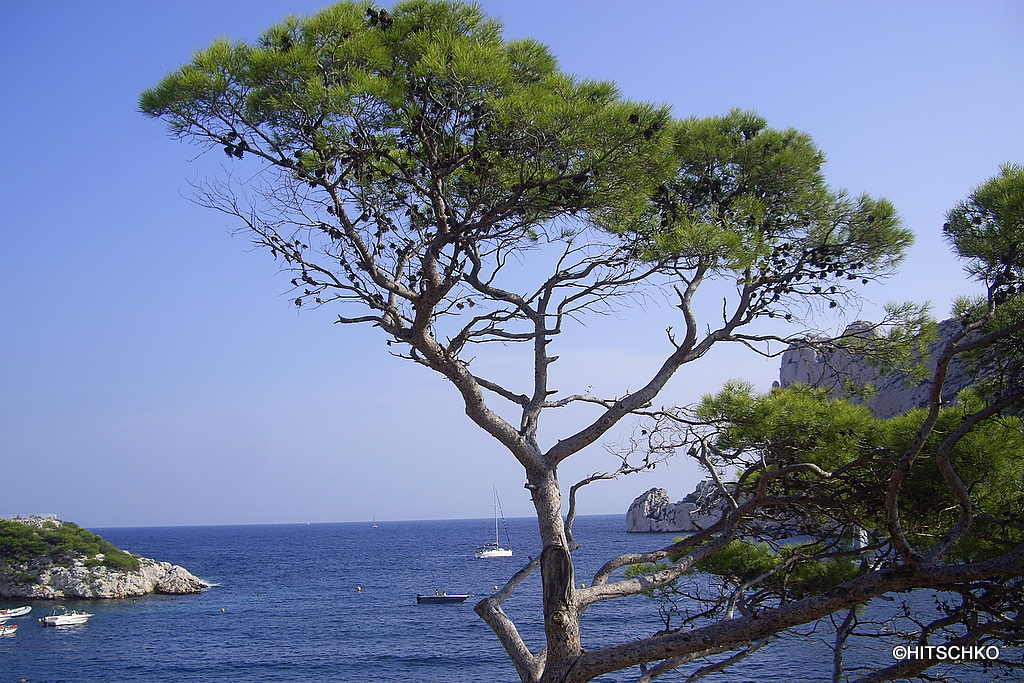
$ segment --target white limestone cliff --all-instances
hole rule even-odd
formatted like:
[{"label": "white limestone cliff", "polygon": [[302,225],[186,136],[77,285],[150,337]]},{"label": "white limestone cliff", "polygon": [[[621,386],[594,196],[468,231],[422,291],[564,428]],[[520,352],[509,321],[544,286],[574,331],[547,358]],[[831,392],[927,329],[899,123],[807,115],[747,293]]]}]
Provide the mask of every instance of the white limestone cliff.
[{"label": "white limestone cliff", "polygon": [[[931,381],[916,382],[908,380],[904,375],[875,367],[844,351],[825,353],[804,347],[791,347],[782,354],[779,383],[783,388],[798,383],[829,389],[837,397],[846,397],[842,384],[847,379],[859,384],[871,384],[876,390],[873,399],[864,402],[877,417],[884,418],[893,417],[926,405],[931,385]],[[962,363],[954,359],[946,379],[943,390],[943,400],[950,400],[970,382],[971,376]],[[929,358],[926,364],[929,373],[934,370],[936,355],[960,327],[959,321],[951,319],[939,323],[937,339],[929,346]],[[870,324],[856,321],[847,328],[846,333],[872,334]],[[852,402],[861,402],[855,397]]]},{"label": "white limestone cliff", "polygon": [[38,569],[38,574],[29,569],[36,577],[32,582],[12,581],[0,571],[0,597],[8,599],[79,599],[136,597],[153,593],[170,594],[188,594],[201,592],[210,586],[180,566],[139,557],[140,565],[138,570],[109,569],[103,566],[86,567],[83,560],[79,560],[69,567],[52,566]]},{"label": "white limestone cliff", "polygon": [[634,500],[627,512],[626,531],[635,533],[656,532],[690,532],[700,530],[718,521],[723,510],[721,497],[712,482],[705,481],[698,484],[696,490],[677,503],[672,503],[665,489],[652,488]]}]

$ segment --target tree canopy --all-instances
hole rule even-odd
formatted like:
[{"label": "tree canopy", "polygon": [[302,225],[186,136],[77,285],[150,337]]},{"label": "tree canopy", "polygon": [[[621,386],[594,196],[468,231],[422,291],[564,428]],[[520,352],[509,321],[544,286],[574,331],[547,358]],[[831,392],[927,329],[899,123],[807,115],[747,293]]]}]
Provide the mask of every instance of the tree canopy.
[{"label": "tree canopy", "polygon": [[[1020,367],[1021,333],[1024,327],[1017,284],[1021,262],[1015,246],[1003,239],[1001,249],[976,238],[980,231],[1007,235],[1021,217],[1020,211],[990,212],[988,220],[963,219],[991,196],[1010,197],[1024,189],[1024,175],[1013,178],[1006,168],[950,212],[946,232],[970,272],[986,283],[986,296],[957,302],[959,326],[936,354],[928,405],[889,419],[876,418],[866,407],[835,399],[827,390],[798,385],[761,394],[744,382],[733,382],[692,408],[663,412],[648,427],[647,449],[660,452],[687,447],[718,483],[725,505],[720,522],[631,567],[627,575],[652,581],[648,593],[664,602],[665,633],[681,633],[725,617],[778,615],[797,608],[816,609],[828,601],[842,600],[876,580],[874,596],[861,594],[848,604],[822,610],[815,620],[835,614],[834,680],[854,680],[853,670],[844,667],[844,654],[855,641],[875,643],[880,628],[893,632],[912,630],[908,643],[920,647],[1019,646],[1024,639],[1024,425],[1019,417],[1024,404]],[[944,662],[933,655],[882,666],[855,681],[883,681],[922,675]],[[974,382],[952,402],[943,401],[942,385],[954,357],[967,357]],[[875,598],[907,591],[896,584],[912,576],[911,586],[938,590],[935,605],[925,606],[913,591],[893,609]],[[768,644],[768,638],[753,638],[733,658],[742,657]],[[702,585],[708,575],[719,578],[713,591]],[[728,542],[708,555],[703,549],[725,538]],[[661,665],[661,672],[680,662],[677,658]]]},{"label": "tree canopy", "polygon": [[[523,681],[585,681],[612,670],[746,647],[769,633],[755,616],[710,625],[697,642],[674,632],[593,652],[584,648],[578,623],[590,604],[665,586],[738,537],[742,518],[759,507],[737,503],[736,511],[690,545],[674,546],[655,558],[613,559],[586,589],[575,588],[571,551],[576,485],[565,517],[558,465],[598,443],[616,424],[645,411],[676,373],[721,342],[756,346],[799,339],[803,328],[782,335],[769,319],[797,323],[819,308],[839,308],[856,301],[859,286],[892,273],[912,239],[888,201],[832,190],[822,174],[823,155],[804,133],[770,128],[760,116],[744,110],[706,119],[675,120],[664,106],[628,101],[609,83],[580,79],[561,72],[548,49],[532,40],[505,41],[499,24],[474,5],[436,0],[406,0],[387,11],[366,2],[341,2],[308,17],[290,17],[267,30],[255,44],[218,40],[140,97],[142,113],[164,121],[172,135],[224,153],[248,172],[235,178],[230,171],[197,187],[197,201],[227,214],[290,272],[295,306],[336,306],[337,322],[374,325],[395,353],[444,376],[461,396],[467,416],[521,463],[534,505],[543,552],[475,609],[496,633]],[[562,330],[596,312],[627,305],[639,295],[673,304],[662,364],[619,396],[553,390],[549,367],[572,348],[561,342]],[[907,589],[934,579],[927,573],[858,577],[844,598],[830,595],[814,609],[800,611],[781,603],[783,629],[868,600],[873,591]],[[539,566],[544,585],[545,649],[531,652],[501,604]],[[527,366],[521,376],[503,383],[478,371],[473,361],[496,344],[520,349]],[[582,426],[551,440],[540,438],[541,417],[570,404],[592,410]],[[655,577],[609,578],[617,568],[679,556]],[[652,465],[650,457],[587,480],[595,481]],[[899,527],[898,509],[884,509],[885,525]],[[901,546],[898,555],[908,562],[917,556]]]},{"label": "tree canopy", "polygon": [[1018,293],[1024,276],[1024,262],[1021,255],[1021,242],[1024,238],[1024,167],[1014,164],[1006,164],[1001,169],[1001,173],[979,187],[966,199],[949,212],[947,221],[943,228],[944,234],[955,250],[967,263],[967,268],[973,275],[989,284],[999,283],[1001,296]]}]

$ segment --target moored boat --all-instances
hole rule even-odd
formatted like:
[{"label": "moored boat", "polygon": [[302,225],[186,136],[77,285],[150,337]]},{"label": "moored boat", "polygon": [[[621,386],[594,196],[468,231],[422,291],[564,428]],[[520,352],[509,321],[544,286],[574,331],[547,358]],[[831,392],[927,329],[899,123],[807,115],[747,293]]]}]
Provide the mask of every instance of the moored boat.
[{"label": "moored boat", "polygon": [[475,552],[475,556],[481,559],[503,557],[511,557],[514,552],[510,549],[501,547],[499,544],[494,543],[481,546]]},{"label": "moored boat", "polygon": [[60,608],[64,611],[60,612],[55,611],[54,614],[43,617],[39,619],[43,626],[61,626],[83,624],[94,614],[84,612],[67,610],[66,608]]},{"label": "moored boat", "polygon": [[8,625],[6,624],[0,624],[0,637],[5,636],[14,635],[17,631],[19,625],[13,624]]},{"label": "moored boat", "polygon": [[[502,546],[499,542],[499,535],[498,518],[500,513],[503,525],[505,520],[500,507],[500,502],[497,495],[496,487],[492,483],[493,495],[494,518],[495,532],[495,543],[488,543],[477,548],[475,552],[475,557],[480,559],[504,557],[511,557],[513,554],[510,539],[507,548]],[[506,527],[506,537],[508,537],[508,532]]]},{"label": "moored boat", "polygon": [[22,607],[0,610],[0,620],[10,618],[23,616],[29,613],[33,607],[30,606],[22,606]]},{"label": "moored boat", "polygon": [[417,604],[443,604],[462,603],[471,596],[467,594],[455,594],[437,593],[433,595],[417,595]]}]

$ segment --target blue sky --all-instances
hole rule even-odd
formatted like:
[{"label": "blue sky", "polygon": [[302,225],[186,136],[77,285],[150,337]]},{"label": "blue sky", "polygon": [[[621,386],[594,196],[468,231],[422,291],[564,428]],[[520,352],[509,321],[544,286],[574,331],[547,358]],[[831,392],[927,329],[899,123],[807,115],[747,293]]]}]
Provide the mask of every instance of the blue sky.
[{"label": "blue sky", "polygon": [[[138,94],[220,35],[249,40],[288,13],[306,14],[328,3],[305,0],[168,0],[84,2],[2,2],[0,130],[4,160],[0,168],[0,463],[0,516],[52,513],[87,526],[253,523],[483,517],[490,513],[490,482],[496,480],[507,516],[532,514],[518,465],[467,422],[450,388],[426,371],[391,357],[372,330],[333,326],[330,310],[296,312],[286,299],[287,282],[264,252],[254,252],[224,217],[190,203],[188,181],[205,177],[222,161],[166,137],[163,126],[136,113]],[[735,107],[756,110],[775,127],[795,127],[810,134],[828,157],[826,174],[833,186],[889,198],[919,239],[897,278],[865,292],[872,304],[848,317],[877,317],[877,305],[892,300],[931,301],[942,315],[954,296],[974,291],[940,238],[945,212],[1008,161],[1024,162],[1024,4],[1017,2],[796,2],[792,1],[636,2],[486,0],[484,10],[504,19],[508,38],[531,36],[551,46],[563,69],[586,77],[615,80],[627,98],[671,104],[677,117],[719,115]],[[635,385],[665,349],[666,311],[645,308],[576,332],[565,368],[566,392],[594,384],[612,394]],[[719,351],[675,379],[664,402],[691,401],[734,377],[746,377],[766,389],[777,376],[778,362]],[[584,489],[582,513],[622,513],[635,496],[658,484],[678,500],[700,479],[694,467],[680,461],[653,473]],[[615,464],[598,447],[559,473],[564,484]]]}]

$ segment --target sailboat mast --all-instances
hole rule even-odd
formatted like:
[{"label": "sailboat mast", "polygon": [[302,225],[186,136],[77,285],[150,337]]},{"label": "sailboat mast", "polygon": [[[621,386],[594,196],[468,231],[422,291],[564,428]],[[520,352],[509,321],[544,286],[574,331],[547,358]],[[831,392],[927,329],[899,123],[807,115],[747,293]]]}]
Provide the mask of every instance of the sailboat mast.
[{"label": "sailboat mast", "polygon": [[493,499],[492,506],[494,510],[495,539],[495,545],[500,546],[499,538],[498,517],[498,500],[496,490],[496,484],[492,483],[492,489]]},{"label": "sailboat mast", "polygon": [[500,533],[498,523],[498,515],[500,514],[502,518],[502,523],[505,527],[506,536],[508,536],[508,530],[500,504],[500,500],[497,495],[496,484],[492,482],[492,492],[494,513],[495,535],[495,540],[493,544],[488,544],[477,549],[476,553],[476,557],[481,558],[506,557],[511,557],[513,553],[510,540],[507,548],[502,547],[500,540]]}]

